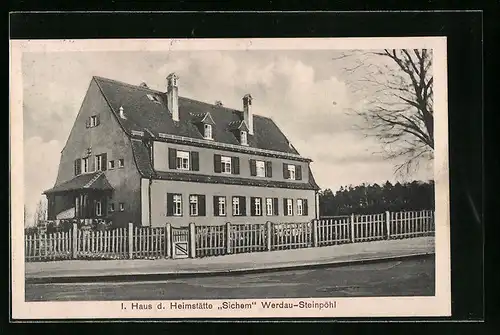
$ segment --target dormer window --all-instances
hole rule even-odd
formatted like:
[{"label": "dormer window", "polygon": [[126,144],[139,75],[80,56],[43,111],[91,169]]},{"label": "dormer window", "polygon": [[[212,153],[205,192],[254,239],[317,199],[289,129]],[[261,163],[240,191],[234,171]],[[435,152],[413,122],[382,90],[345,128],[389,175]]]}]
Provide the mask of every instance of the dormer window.
[{"label": "dormer window", "polygon": [[147,93],[147,97],[150,98],[148,99],[156,103],[161,103],[158,97],[154,95],[148,94]]},{"label": "dormer window", "polygon": [[245,131],[241,131],[240,134],[240,141],[241,145],[248,145],[247,140],[247,132]]},{"label": "dormer window", "polygon": [[204,124],[204,138],[207,139],[213,139],[212,134],[212,125],[208,124]]}]

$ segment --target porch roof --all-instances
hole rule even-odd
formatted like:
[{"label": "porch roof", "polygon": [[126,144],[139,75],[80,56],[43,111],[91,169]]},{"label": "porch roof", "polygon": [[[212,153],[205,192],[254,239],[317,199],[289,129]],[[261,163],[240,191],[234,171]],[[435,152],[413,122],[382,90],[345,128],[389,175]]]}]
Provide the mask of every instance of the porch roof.
[{"label": "porch roof", "polygon": [[55,186],[51,189],[47,190],[42,194],[47,194],[64,192],[78,190],[112,190],[113,188],[109,183],[103,171],[85,174],[77,176],[70,180]]}]

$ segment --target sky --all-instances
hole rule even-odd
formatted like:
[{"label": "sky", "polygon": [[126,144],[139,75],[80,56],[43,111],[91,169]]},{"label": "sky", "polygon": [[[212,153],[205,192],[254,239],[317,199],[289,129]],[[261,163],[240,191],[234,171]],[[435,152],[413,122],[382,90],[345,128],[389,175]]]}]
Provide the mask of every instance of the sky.
[{"label": "sky", "polygon": [[40,194],[54,185],[61,153],[93,75],[135,84],[145,82],[153,89],[166,90],[166,76],[175,71],[179,77],[179,95],[211,103],[220,100],[226,107],[242,109],[242,97],[247,93],[252,93],[254,113],[270,117],[276,122],[301,155],[312,158],[311,168],[320,187],[335,190],[344,185],[367,183],[382,183],[386,181],[425,180],[432,179],[432,164],[424,165],[416,172],[402,180],[394,175],[394,167],[402,161],[388,160],[376,153],[381,148],[375,139],[363,136],[356,127],[362,124],[360,119],[349,113],[351,109],[362,108],[363,101],[352,94],[346,82],[345,73],[341,70],[348,65],[349,60],[331,60],[336,57],[333,50],[298,50],[243,51],[226,51],[68,52],[25,52],[22,59],[25,202],[29,215],[34,213],[37,201],[46,198]]}]

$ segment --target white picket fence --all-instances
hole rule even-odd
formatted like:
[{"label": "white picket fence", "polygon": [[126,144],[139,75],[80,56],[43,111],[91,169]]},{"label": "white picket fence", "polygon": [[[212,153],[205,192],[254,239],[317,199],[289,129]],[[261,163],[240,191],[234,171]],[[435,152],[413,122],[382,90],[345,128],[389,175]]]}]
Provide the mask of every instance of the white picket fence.
[{"label": "white picket fence", "polygon": [[[398,239],[434,235],[434,211],[425,210],[406,212],[388,212],[381,214],[344,216],[303,222],[270,222],[242,224],[233,224],[229,222],[223,225],[201,226],[190,223],[188,227],[174,228],[167,223],[164,227],[153,228],[145,227],[134,227],[131,222],[128,228],[120,228],[112,230],[92,231],[78,229],[76,223],[71,231],[30,235],[25,235],[25,261],[38,261],[72,259],[125,259],[140,258],[144,259],[217,256],[231,254],[315,247],[389,239]],[[175,234],[171,233],[175,229]]]}]

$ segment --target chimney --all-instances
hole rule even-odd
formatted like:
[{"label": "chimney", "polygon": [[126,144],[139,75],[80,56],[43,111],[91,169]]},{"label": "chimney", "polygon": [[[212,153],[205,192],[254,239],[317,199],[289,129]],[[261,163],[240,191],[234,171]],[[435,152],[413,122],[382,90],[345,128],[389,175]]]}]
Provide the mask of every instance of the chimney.
[{"label": "chimney", "polygon": [[179,117],[178,94],[178,76],[174,73],[172,73],[167,76],[167,105],[168,109],[172,114],[172,119],[175,121],[179,121]]},{"label": "chimney", "polygon": [[252,97],[250,94],[246,94],[243,98],[243,102],[244,120],[247,125],[249,130],[249,134],[252,135],[254,134],[253,129],[253,123],[252,102]]}]

